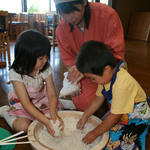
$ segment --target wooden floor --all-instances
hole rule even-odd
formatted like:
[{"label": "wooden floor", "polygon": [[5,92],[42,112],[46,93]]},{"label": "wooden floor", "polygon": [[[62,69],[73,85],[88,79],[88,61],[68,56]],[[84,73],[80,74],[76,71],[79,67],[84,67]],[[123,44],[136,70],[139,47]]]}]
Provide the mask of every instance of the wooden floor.
[{"label": "wooden floor", "polygon": [[[125,60],[127,61],[129,73],[139,82],[145,91],[146,93],[150,95],[150,42],[148,43],[143,41],[131,40],[126,40],[126,45]],[[62,86],[63,74],[66,70],[66,69],[60,57],[60,56],[57,46],[54,53],[53,49],[51,52],[51,65],[53,69],[53,76],[57,94],[58,95],[60,90]],[[9,81],[8,76],[8,64],[7,67],[3,69],[0,69],[0,106],[2,106],[8,104],[8,100],[7,95],[10,90],[12,87],[12,85],[7,85],[6,82]],[[7,130],[12,134],[16,133],[7,125],[6,121],[2,118],[0,118],[0,127],[1,127]],[[15,150],[30,150],[33,148],[28,144],[24,145],[17,145],[15,146]],[[97,116],[101,117],[106,111],[108,106],[104,106],[102,110],[96,113],[96,117]],[[147,137],[146,146],[146,150],[150,150],[150,133]],[[14,55],[13,57],[14,42],[11,42],[11,57],[13,63]]]}]

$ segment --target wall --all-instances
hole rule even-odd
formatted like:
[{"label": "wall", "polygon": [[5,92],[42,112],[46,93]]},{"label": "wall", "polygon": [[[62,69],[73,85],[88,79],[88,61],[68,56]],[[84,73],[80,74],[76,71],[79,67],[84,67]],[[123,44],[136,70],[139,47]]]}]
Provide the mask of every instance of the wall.
[{"label": "wall", "polygon": [[119,15],[123,25],[125,37],[127,36],[128,27],[130,22],[131,17],[133,12],[150,12],[150,0],[117,0],[117,3],[116,0],[115,1],[116,5],[115,10],[116,8],[116,10]]}]

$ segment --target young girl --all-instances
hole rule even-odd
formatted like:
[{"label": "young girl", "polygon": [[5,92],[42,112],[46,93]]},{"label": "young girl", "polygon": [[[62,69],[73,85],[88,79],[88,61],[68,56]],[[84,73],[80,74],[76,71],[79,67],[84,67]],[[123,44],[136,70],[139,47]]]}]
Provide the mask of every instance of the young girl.
[{"label": "young girl", "polygon": [[147,102],[147,97],[143,89],[138,83],[126,70],[121,67],[122,61],[116,66],[116,60],[109,48],[104,44],[99,42],[93,41],[88,41],[81,47],[78,55],[76,59],[76,63],[78,70],[82,73],[87,77],[91,79],[98,84],[98,88],[95,97],[90,104],[77,124],[77,129],[83,129],[85,124],[90,116],[100,107],[105,100],[107,100],[110,109],[110,113],[103,122],[94,129],[89,132],[83,139],[84,142],[88,144],[94,141],[97,137],[101,135],[107,131],[110,133],[110,138],[108,143],[105,149],[112,150],[145,150],[145,146],[146,136],[150,121],[150,110],[149,106]]},{"label": "young girl", "polygon": [[0,115],[5,118],[8,123],[14,130],[18,132],[22,130],[26,132],[32,120],[36,119],[45,125],[48,131],[52,135],[54,135],[54,131],[51,124],[49,119],[43,114],[50,113],[50,117],[54,122],[58,119],[61,121],[57,114],[57,104],[58,102],[53,81],[52,76],[52,69],[49,63],[51,46],[49,40],[43,35],[39,32],[35,30],[28,30],[20,34],[16,41],[15,48],[15,59],[10,69],[9,78],[12,84],[14,89],[10,91],[9,96],[8,94],[9,102],[10,106],[6,106],[0,107]]}]

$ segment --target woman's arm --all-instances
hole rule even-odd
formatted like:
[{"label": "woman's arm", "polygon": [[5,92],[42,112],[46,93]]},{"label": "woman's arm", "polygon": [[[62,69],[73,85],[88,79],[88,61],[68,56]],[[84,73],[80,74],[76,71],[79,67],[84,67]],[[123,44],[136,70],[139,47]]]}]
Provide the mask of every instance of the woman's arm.
[{"label": "woman's arm", "polygon": [[119,61],[120,60],[124,60],[125,46],[124,40],[124,36],[122,24],[120,19],[117,13],[115,12],[113,12],[109,17],[107,23],[107,29],[108,29],[105,41],[104,43],[109,46],[112,52],[117,60],[118,63]]}]

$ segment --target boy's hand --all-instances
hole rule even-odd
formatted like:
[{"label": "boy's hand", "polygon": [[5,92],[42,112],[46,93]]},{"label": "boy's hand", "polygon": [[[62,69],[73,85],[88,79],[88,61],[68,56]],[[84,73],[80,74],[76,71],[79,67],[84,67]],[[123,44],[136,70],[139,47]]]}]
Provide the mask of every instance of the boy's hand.
[{"label": "boy's hand", "polygon": [[89,144],[93,142],[94,142],[97,137],[94,133],[95,132],[91,131],[90,132],[86,134],[82,140],[84,143]]},{"label": "boy's hand", "polygon": [[82,130],[83,129],[86,122],[87,122],[88,118],[84,116],[82,116],[78,122],[76,126],[76,128]]}]

